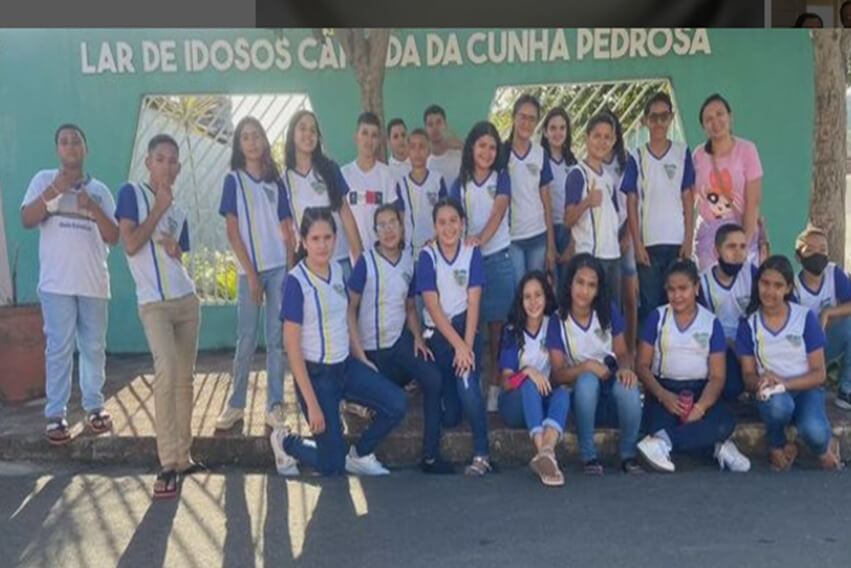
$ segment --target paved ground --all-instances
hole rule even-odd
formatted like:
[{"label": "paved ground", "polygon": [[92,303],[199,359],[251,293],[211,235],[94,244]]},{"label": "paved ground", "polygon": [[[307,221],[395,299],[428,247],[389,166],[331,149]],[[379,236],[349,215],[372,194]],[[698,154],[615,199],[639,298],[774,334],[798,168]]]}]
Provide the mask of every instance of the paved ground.
[{"label": "paved ground", "polygon": [[766,567],[805,566],[848,567],[851,545],[848,538],[849,474],[798,469],[786,474],[774,474],[761,467],[747,475],[723,474],[703,465],[688,465],[689,471],[669,476],[662,475],[586,477],[569,471],[566,488],[543,489],[525,468],[509,468],[482,481],[457,477],[430,478],[412,470],[397,471],[387,478],[286,481],[273,475],[232,468],[186,480],[180,502],[152,503],[149,494],[152,475],[136,469],[62,469],[0,464],[0,565],[13,567],[258,566],[358,567],[363,566],[447,567],[460,566],[615,566]]}]

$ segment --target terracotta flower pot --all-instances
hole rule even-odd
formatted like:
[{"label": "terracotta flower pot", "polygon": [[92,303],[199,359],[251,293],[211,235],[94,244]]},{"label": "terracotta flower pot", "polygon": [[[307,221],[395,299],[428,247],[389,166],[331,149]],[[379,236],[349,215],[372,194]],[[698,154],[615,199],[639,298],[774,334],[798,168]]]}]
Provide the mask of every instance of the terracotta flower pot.
[{"label": "terracotta flower pot", "polygon": [[39,304],[24,305],[0,307],[0,402],[7,404],[19,404],[37,398],[43,397],[45,393],[45,339],[43,331],[43,319]]}]

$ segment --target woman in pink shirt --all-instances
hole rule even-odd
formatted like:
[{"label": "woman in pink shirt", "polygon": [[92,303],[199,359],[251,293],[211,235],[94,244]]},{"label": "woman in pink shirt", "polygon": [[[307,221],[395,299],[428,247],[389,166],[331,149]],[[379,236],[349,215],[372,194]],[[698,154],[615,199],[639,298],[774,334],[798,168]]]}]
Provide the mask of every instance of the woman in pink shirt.
[{"label": "woman in pink shirt", "polygon": [[705,100],[700,110],[700,121],[709,139],[694,152],[699,213],[695,247],[699,268],[703,270],[713,265],[717,261],[714,243],[715,234],[721,225],[732,222],[740,224],[744,227],[749,250],[748,261],[759,264],[760,248],[760,208],[763,172],[756,146],[750,141],[732,135],[732,114],[730,104],[719,94],[713,94]]}]

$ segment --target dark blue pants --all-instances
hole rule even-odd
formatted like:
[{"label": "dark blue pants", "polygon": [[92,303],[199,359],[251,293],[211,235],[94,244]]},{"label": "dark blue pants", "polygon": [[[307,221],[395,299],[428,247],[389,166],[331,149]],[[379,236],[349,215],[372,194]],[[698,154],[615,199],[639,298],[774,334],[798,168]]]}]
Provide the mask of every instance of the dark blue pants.
[{"label": "dark blue pants", "polygon": [[[454,349],[436,328],[434,334],[428,341],[429,347],[433,353],[442,378],[442,392],[441,397],[444,427],[453,427],[458,425],[463,417],[467,418],[473,433],[474,456],[487,456],[489,452],[486,411],[479,384],[481,365],[481,338],[477,331],[474,343],[475,369],[470,374],[466,382],[456,375],[453,367]],[[466,312],[452,319],[453,328],[463,338],[465,333]]]},{"label": "dark blue pants", "polygon": [[[286,452],[323,475],[337,475],[345,473],[345,458],[347,451],[339,408],[341,400],[347,400],[367,407],[375,411],[374,419],[355,445],[358,455],[364,456],[373,452],[377,446],[404,417],[407,409],[407,400],[403,390],[350,355],[344,362],[329,365],[307,362],[307,369],[315,395],[325,420],[325,431],[309,441],[296,436],[288,436],[283,443]],[[307,417],[307,407],[300,389],[295,388],[303,413]]]},{"label": "dark blue pants", "polygon": [[640,325],[644,321],[648,314],[661,305],[667,303],[667,298],[664,286],[666,270],[671,263],[679,257],[680,245],[655,245],[646,248],[650,262],[650,266],[637,263],[639,282],[639,299],[638,316]]},{"label": "dark blue pants", "polygon": [[726,352],[726,378],[724,387],[721,396],[724,401],[735,401],[744,390],[744,385],[743,378],[739,361],[733,349],[728,346]]},{"label": "dark blue pants", "polygon": [[[643,417],[644,425],[643,431],[648,434],[653,434],[663,429],[671,441],[673,452],[686,452],[703,453],[714,450],[714,444],[727,440],[732,434],[735,428],[735,417],[722,400],[717,401],[706,413],[700,421],[686,424],[681,423],[679,416],[672,414],[653,396],[648,393],[645,400]],[[658,379],[661,385],[668,391],[677,394],[683,390],[691,390],[694,394],[694,401],[698,401],[707,383],[707,380],[697,380],[681,381],[666,379]]]},{"label": "dark blue pants", "polygon": [[418,382],[423,392],[424,430],[423,457],[427,459],[435,459],[439,454],[441,427],[441,395],[442,379],[440,371],[435,363],[416,356],[414,348],[414,337],[406,328],[400,337],[392,347],[366,352],[367,357],[377,366],[381,374],[400,386],[404,386],[412,379]]}]

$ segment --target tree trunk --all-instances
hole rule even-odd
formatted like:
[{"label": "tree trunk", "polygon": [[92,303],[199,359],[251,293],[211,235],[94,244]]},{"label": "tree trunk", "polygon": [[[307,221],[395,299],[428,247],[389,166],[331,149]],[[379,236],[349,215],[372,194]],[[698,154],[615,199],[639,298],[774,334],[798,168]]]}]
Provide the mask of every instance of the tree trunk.
[{"label": "tree trunk", "polygon": [[[346,55],[348,63],[353,68],[360,90],[361,96],[362,110],[375,113],[380,120],[382,135],[385,130],[385,124],[383,94],[383,84],[390,33],[390,29],[378,29],[338,28],[334,32]],[[386,151],[386,136],[380,136],[380,146],[376,154],[379,160],[385,161]]]},{"label": "tree trunk", "polygon": [[846,179],[846,110],[845,101],[846,79],[846,67],[840,29],[812,30],[815,62],[815,94],[816,100],[814,134],[813,183],[810,206],[810,218],[812,223],[826,231],[827,235],[831,260],[844,266],[845,250],[845,201]]}]

